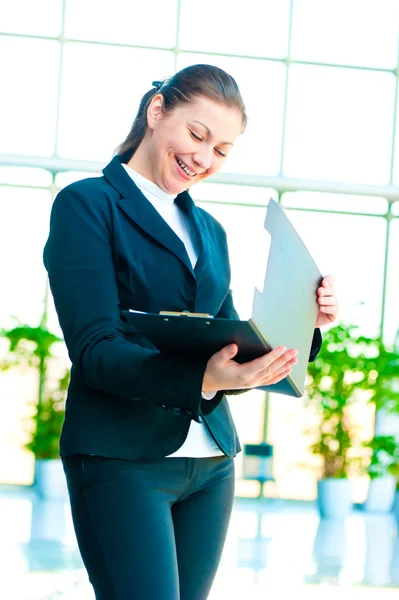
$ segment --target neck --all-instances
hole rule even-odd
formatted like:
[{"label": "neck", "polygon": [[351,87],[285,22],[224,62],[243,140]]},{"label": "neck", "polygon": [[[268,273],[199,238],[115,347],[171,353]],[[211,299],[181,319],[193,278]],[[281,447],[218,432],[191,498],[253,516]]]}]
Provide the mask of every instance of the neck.
[{"label": "neck", "polygon": [[149,157],[149,146],[148,141],[146,135],[137,149],[127,164],[128,168],[129,167],[147,179],[155,183],[155,179],[151,169],[149,166],[150,162]]}]

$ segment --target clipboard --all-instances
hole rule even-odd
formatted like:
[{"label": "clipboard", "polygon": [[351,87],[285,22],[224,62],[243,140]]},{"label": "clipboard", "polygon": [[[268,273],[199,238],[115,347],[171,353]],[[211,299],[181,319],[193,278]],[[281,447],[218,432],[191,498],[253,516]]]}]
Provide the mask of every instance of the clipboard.
[{"label": "clipboard", "polygon": [[186,312],[163,311],[159,315],[132,310],[122,310],[122,317],[132,325],[161,351],[195,359],[207,359],[228,344],[235,342],[238,347],[238,353],[233,359],[241,363],[254,359],[281,345],[298,350],[298,363],[294,365],[290,374],[279,383],[258,388],[262,390],[301,398],[304,394],[307,368],[318,311],[317,290],[321,283],[322,276],[316,264],[299,235],[282,209],[274,200],[270,199],[264,226],[271,236],[271,242],[263,290],[255,289],[251,319],[247,320],[218,319],[209,315]]}]

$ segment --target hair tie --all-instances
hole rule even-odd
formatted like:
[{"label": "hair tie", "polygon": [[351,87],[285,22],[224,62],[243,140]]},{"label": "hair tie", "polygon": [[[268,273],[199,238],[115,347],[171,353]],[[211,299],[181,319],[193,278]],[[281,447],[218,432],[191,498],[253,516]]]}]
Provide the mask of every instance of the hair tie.
[{"label": "hair tie", "polygon": [[153,81],[152,84],[156,89],[158,92],[162,87],[164,82],[160,81]]}]

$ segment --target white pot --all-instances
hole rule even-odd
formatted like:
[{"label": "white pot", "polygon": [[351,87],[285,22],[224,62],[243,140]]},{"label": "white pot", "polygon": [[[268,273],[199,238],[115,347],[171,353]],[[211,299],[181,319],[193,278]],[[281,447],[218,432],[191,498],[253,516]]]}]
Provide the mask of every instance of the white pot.
[{"label": "white pot", "polygon": [[399,490],[396,490],[395,492],[393,505],[392,510],[395,517],[399,529]]},{"label": "white pot", "polygon": [[66,501],[68,499],[68,495],[65,475],[64,473],[61,459],[36,459],[35,464],[35,470],[34,489],[39,498],[46,500],[62,500]]},{"label": "white pot", "polygon": [[384,475],[386,476],[374,478],[370,480],[367,498],[364,507],[367,512],[389,512],[392,508],[393,505],[396,487],[396,478],[391,475]]},{"label": "white pot", "polygon": [[322,518],[333,519],[337,519],[344,518],[349,515],[352,509],[352,491],[350,481],[346,479],[326,478],[317,482],[318,498],[318,505],[320,514]]}]

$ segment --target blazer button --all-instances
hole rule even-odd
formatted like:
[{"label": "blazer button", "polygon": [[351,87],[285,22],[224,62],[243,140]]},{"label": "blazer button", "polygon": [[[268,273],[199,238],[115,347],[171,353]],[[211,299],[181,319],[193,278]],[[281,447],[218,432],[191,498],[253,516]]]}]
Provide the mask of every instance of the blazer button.
[{"label": "blazer button", "polygon": [[178,407],[174,407],[170,409],[176,416],[180,416],[181,415],[183,411],[179,408]]}]

